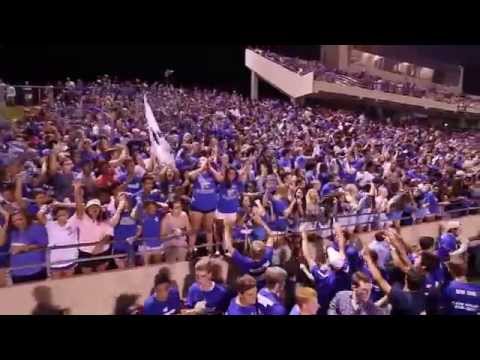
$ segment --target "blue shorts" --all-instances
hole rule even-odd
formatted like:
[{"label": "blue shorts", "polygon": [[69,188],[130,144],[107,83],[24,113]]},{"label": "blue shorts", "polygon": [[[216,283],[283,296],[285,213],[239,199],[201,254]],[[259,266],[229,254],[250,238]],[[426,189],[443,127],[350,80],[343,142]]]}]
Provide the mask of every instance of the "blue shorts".
[{"label": "blue shorts", "polygon": [[213,208],[205,209],[201,209],[196,206],[193,203],[190,207],[190,211],[197,212],[205,214],[206,214],[217,211],[216,210],[216,203],[215,206]]}]

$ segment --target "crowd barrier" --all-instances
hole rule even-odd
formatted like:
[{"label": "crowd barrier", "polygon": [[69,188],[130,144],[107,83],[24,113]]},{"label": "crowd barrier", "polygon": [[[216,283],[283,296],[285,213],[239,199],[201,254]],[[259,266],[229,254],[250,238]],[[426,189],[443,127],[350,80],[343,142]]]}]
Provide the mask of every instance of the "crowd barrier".
[{"label": "crowd barrier", "polygon": [[[47,274],[49,274],[52,266],[64,264],[79,263],[97,260],[113,260],[119,258],[125,258],[126,254],[114,254],[102,256],[98,256],[87,259],[81,259],[77,258],[51,262],[50,255],[54,250],[73,248],[77,248],[97,245],[97,242],[88,242],[69,245],[55,246],[48,246],[33,251],[46,251],[46,259],[45,263],[38,263],[27,265],[14,267],[10,267],[9,271],[41,266],[47,268]],[[342,228],[353,231],[353,228],[366,225],[371,226],[380,222],[387,223],[392,223],[394,222],[387,213],[368,212],[356,215],[336,216],[335,221],[339,223]],[[275,232],[276,236],[281,236],[299,234],[302,228],[300,224],[307,224],[305,228],[310,232],[317,232],[322,238],[329,238],[333,233],[333,228],[334,218],[329,219],[326,224],[314,219],[310,218],[298,221],[296,226],[291,228],[284,232]],[[438,215],[444,220],[449,218],[458,213],[465,215],[473,213],[480,212],[480,207],[471,207],[445,211],[441,211]],[[154,252],[158,252],[158,250],[149,250],[139,249],[134,252],[127,253],[128,261],[132,263],[134,257],[138,255],[142,255]],[[159,238],[165,246],[166,241],[186,236],[184,234]],[[247,233],[244,239],[233,241],[237,243],[249,242],[251,240]],[[151,238],[141,238],[136,242],[140,245]],[[412,217],[401,217],[394,221],[412,220]],[[209,246],[208,244],[196,245],[197,249]],[[0,256],[5,255],[10,255],[10,252],[0,252]],[[358,233],[360,239],[365,232]],[[116,243],[112,241],[112,246]]]},{"label": "crowd barrier", "polygon": [[[163,264],[139,267],[122,270],[115,270],[99,273],[75,276],[70,278],[22,284],[0,289],[0,315],[15,314],[29,314],[35,305],[32,296],[33,289],[39,285],[46,285],[51,288],[55,302],[64,307],[70,308],[73,314],[81,315],[86,314],[99,315],[112,313],[115,298],[122,293],[134,293],[140,295],[139,301],[142,302],[150,295],[155,275],[161,267],[165,266],[169,268],[173,279],[178,285],[182,297],[186,297],[186,292],[190,284],[194,281],[193,264],[189,262],[179,262],[172,264]],[[411,245],[415,244],[421,236],[430,236],[437,238],[439,234],[439,227],[443,220],[436,221],[401,227],[401,236]],[[480,228],[480,215],[469,215],[457,219],[461,222],[462,236],[471,237],[478,235]],[[222,277],[228,280],[235,271],[225,260],[218,260],[222,265]],[[363,244],[368,244],[373,238],[374,231],[357,234]],[[309,244],[313,248],[314,244]]]}]

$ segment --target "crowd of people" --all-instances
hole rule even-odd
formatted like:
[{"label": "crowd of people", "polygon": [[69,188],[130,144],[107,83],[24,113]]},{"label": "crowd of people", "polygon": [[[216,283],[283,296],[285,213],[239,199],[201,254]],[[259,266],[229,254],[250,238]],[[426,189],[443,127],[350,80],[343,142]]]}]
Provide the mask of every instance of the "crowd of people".
[{"label": "crowd of people", "polygon": [[[474,213],[480,196],[480,176],[479,135],[474,132],[454,133],[445,129],[438,130],[415,122],[398,125],[368,120],[364,114],[318,107],[306,107],[272,99],[252,101],[237,94],[201,89],[188,89],[155,83],[116,81],[105,75],[93,83],[68,81],[60,95],[47,97],[40,106],[27,109],[24,117],[1,130],[1,179],[0,280],[3,285],[83,274],[111,269],[198,259],[199,255],[228,256],[243,275],[237,280],[237,295],[230,301],[226,287],[212,279],[213,270],[209,261],[196,264],[196,282],[190,290],[184,306],[192,312],[245,314],[292,311],[296,313],[329,313],[420,313],[425,311],[425,276],[444,276],[434,281],[435,289],[448,289],[453,283],[465,284],[464,264],[450,263],[450,255],[466,254],[468,246],[459,240],[451,223],[439,239],[423,240],[430,246],[415,252],[392,228],[441,218],[445,211],[454,211],[453,217]],[[174,164],[158,162],[145,120],[143,96],[147,96],[160,128],[173,154]],[[145,308],[176,310],[178,297],[169,275],[163,272],[156,277],[152,296]],[[314,285],[296,288],[288,267],[301,258],[301,270]],[[369,251],[354,241],[356,231],[378,230]],[[281,307],[267,304],[278,303],[287,285],[291,301]],[[129,303],[137,297],[128,296],[120,302]],[[306,243],[316,243],[315,254]],[[437,306],[432,312],[443,311],[445,306]]]},{"label": "crowd of people", "polygon": [[300,75],[305,75],[313,72],[316,80],[336,83],[349,86],[354,86],[391,93],[416,97],[421,98],[427,98],[446,103],[459,105],[459,107],[467,109],[471,107],[479,108],[480,104],[478,100],[470,96],[459,96],[452,93],[443,92],[438,90],[434,87],[429,88],[416,86],[413,82],[405,81],[401,82],[397,81],[388,80],[376,75],[372,75],[365,72],[354,73],[344,71],[337,69],[328,69],[321,61],[315,60],[308,60],[295,57],[290,57],[278,54],[269,50],[257,49],[252,49],[257,53],[275,62]]}]

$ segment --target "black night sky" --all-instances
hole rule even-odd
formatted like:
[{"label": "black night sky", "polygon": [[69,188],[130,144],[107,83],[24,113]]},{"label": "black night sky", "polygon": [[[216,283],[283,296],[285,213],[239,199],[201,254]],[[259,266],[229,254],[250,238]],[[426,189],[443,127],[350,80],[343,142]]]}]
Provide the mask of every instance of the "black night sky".
[{"label": "black night sky", "polygon": [[[232,45],[178,44],[123,44],[119,43],[101,44],[73,43],[71,44],[5,44],[0,49],[0,77],[11,83],[17,83],[28,80],[33,84],[41,84],[47,81],[63,79],[67,76],[75,78],[92,79],[97,75],[107,73],[125,79],[139,77],[149,80],[162,79],[165,68],[173,68],[176,72],[176,81],[183,85],[194,85],[226,89],[235,89],[243,93],[248,92],[249,75],[244,65],[244,45],[236,44]],[[446,45],[424,46],[415,45],[407,47],[421,56],[441,61],[465,66],[465,74],[464,89],[467,93],[480,94],[480,45]],[[319,58],[319,45],[285,46],[270,46],[287,55],[295,55],[307,58]]]}]

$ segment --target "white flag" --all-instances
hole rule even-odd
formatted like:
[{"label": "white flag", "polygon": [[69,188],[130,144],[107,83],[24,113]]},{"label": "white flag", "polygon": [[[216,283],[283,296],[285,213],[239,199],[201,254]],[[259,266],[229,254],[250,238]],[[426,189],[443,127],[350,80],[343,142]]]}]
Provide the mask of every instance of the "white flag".
[{"label": "white flag", "polygon": [[146,95],[144,97],[145,112],[145,116],[147,120],[147,128],[149,132],[149,136],[152,149],[152,153],[156,156],[159,164],[164,164],[168,165],[175,166],[174,158],[169,144],[161,134],[158,124],[154,116],[151,108],[149,104]]}]

